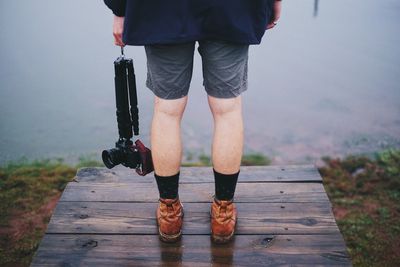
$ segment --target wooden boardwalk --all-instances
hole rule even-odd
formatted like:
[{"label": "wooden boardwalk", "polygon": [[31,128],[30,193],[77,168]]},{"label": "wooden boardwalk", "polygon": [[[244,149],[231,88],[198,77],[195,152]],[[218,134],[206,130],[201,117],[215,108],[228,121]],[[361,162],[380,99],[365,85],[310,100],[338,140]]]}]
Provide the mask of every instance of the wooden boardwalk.
[{"label": "wooden boardwalk", "polygon": [[313,165],[293,165],[288,166],[242,167],[235,195],[238,214],[237,234],[231,243],[223,245],[214,245],[210,239],[210,224],[209,211],[214,191],[214,185],[211,167],[182,167],[181,172],[179,194],[185,210],[182,241],[172,244],[165,244],[158,239],[155,215],[158,197],[158,193],[153,174],[141,177],[126,167],[117,167],[111,170],[104,168],[81,168],[73,181],[68,184],[54,212],[31,266],[284,266],[288,265],[327,266],[351,266],[351,262],[345,248],[345,244],[334,219],[330,203],[323,186],[321,176]]}]

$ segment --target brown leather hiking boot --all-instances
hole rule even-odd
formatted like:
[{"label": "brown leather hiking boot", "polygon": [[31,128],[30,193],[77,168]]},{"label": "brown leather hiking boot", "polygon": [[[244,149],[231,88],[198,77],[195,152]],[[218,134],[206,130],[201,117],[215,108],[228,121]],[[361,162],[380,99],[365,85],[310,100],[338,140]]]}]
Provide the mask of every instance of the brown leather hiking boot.
[{"label": "brown leather hiking boot", "polygon": [[211,219],[211,239],[216,243],[227,243],[233,238],[235,230],[237,218],[237,212],[236,207],[232,200],[218,200],[215,196],[212,204],[210,213]]},{"label": "brown leather hiking boot", "polygon": [[182,234],[181,230],[183,222],[183,206],[180,201],[178,197],[174,199],[169,199],[159,198],[159,202],[158,206],[156,210],[156,215],[160,241],[168,242],[174,242],[179,240]]}]

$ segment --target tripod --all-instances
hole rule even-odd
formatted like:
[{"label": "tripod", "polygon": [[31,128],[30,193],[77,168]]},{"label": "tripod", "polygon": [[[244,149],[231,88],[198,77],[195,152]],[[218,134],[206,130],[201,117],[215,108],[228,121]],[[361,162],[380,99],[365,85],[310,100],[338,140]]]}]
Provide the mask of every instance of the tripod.
[{"label": "tripod", "polygon": [[123,165],[130,168],[135,168],[137,173],[140,175],[145,175],[153,170],[153,167],[150,149],[144,146],[140,140],[136,140],[134,145],[131,139],[135,134],[135,136],[139,135],[139,114],[137,97],[136,82],[133,64],[133,59],[125,59],[123,47],[121,47],[121,55],[114,61],[115,79],[116,112],[119,136],[119,138],[115,145],[115,148],[103,151],[101,156],[106,167],[110,169],[119,164]]}]

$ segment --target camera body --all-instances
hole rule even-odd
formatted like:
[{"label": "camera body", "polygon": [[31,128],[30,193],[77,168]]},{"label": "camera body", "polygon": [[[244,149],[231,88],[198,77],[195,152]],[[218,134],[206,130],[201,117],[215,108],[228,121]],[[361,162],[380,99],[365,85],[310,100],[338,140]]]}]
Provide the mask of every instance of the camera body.
[{"label": "camera body", "polygon": [[153,167],[150,149],[144,146],[140,140],[136,140],[135,145],[133,144],[131,140],[119,139],[116,143],[115,148],[107,150],[103,150],[102,155],[103,161],[107,168],[111,169],[117,165],[121,164],[126,167],[134,168],[138,174],[143,176],[153,171]]},{"label": "camera body", "polygon": [[103,161],[107,168],[112,168],[120,164],[124,165],[126,167],[132,168],[136,168],[140,161],[140,157],[131,140],[119,139],[116,143],[115,148],[107,150],[103,150],[102,157]]}]

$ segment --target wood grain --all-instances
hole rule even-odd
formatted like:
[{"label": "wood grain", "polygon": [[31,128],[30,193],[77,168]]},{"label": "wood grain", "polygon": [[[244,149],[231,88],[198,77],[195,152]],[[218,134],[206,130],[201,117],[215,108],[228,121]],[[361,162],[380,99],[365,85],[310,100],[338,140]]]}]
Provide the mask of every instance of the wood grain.
[{"label": "wood grain", "polygon": [[[71,182],[66,187],[60,201],[96,201],[119,202],[158,202],[158,191],[155,183],[97,183],[93,182],[89,183],[77,183]],[[238,202],[250,202],[254,203],[263,202],[330,202],[326,194],[323,185],[319,183],[242,183],[237,185],[234,199]],[[197,184],[179,184],[179,196],[183,202],[211,202],[215,189],[213,183],[201,183]]]},{"label": "wood grain", "polygon": [[301,266],[351,266],[342,240],[339,236],[321,235],[236,235],[232,243],[225,245],[216,245],[211,242],[209,236],[199,235],[184,235],[181,241],[173,244],[166,244],[160,241],[156,235],[66,235],[48,234],[42,241],[38,252],[31,266],[286,266],[290,265]]},{"label": "wood grain", "polygon": [[210,239],[210,224],[209,211],[214,191],[214,184],[211,167],[181,167],[179,195],[184,207],[183,239],[177,243],[169,244],[159,241],[155,217],[155,211],[158,204],[158,189],[152,174],[144,177],[136,175],[133,170],[119,166],[111,170],[104,168],[83,168],[79,169],[73,182],[69,182],[52,216],[45,235],[35,255],[31,266],[278,266],[352,266],[343,238],[333,215],[331,205],[324,189],[321,176],[313,165],[291,165],[283,166],[242,167],[235,194],[235,201],[238,212],[238,222],[235,237],[231,243],[224,245],[213,244]]},{"label": "wood grain", "polygon": [[[290,165],[288,166],[243,166],[240,168],[239,183],[244,182],[322,182],[322,180],[317,169],[312,165]],[[136,174],[135,170],[121,166],[117,166],[112,169],[93,167],[80,168],[76,175],[75,180],[81,182],[114,183],[128,183],[132,182],[137,183],[150,183],[154,181],[154,174],[151,173],[143,177]],[[214,182],[212,167],[181,167],[180,176],[180,183],[205,183]]]},{"label": "wood grain", "polygon": [[[119,234],[157,234],[155,215],[157,203],[114,203],[104,202],[100,203],[94,202],[59,202],[46,233],[95,233],[108,234],[112,233]],[[237,234],[336,234],[338,230],[336,223],[332,215],[331,208],[323,203],[270,203],[254,205],[253,203],[237,203],[238,219]],[[183,229],[183,234],[210,234],[210,217],[209,213],[210,203],[183,203],[185,215]]]}]

